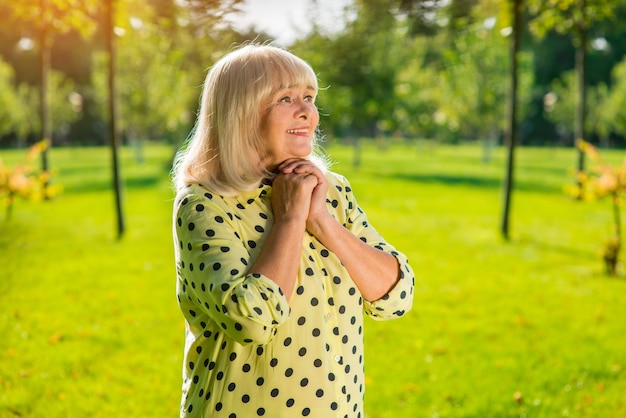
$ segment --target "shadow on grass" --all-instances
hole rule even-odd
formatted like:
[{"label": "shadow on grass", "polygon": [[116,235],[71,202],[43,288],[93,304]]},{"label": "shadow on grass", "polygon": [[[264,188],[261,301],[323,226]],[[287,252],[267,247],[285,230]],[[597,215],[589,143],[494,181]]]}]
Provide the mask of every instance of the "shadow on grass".
[{"label": "shadow on grass", "polygon": [[[503,180],[497,178],[473,176],[466,176],[442,174],[430,174],[426,173],[420,174],[395,173],[387,175],[383,174],[382,176],[392,179],[413,182],[428,184],[440,184],[453,187],[461,186],[466,187],[497,190],[502,188]],[[538,181],[520,180],[515,182],[514,186],[514,190],[544,193],[562,193],[562,186]]]},{"label": "shadow on grass", "polygon": [[[113,190],[113,178],[108,179],[90,179],[92,180],[71,184],[64,184],[64,193],[95,193],[104,191]],[[163,181],[168,178],[167,172],[160,176],[147,176],[124,178],[122,181],[122,187],[129,190],[150,188]]]},{"label": "shadow on grass", "polygon": [[566,245],[549,242],[545,242],[534,238],[524,237],[512,242],[525,246],[531,246],[538,249],[543,252],[547,252],[561,254],[574,257],[580,260],[586,260],[590,262],[597,261],[599,264],[601,260],[597,254],[592,251],[588,251],[570,246]]}]

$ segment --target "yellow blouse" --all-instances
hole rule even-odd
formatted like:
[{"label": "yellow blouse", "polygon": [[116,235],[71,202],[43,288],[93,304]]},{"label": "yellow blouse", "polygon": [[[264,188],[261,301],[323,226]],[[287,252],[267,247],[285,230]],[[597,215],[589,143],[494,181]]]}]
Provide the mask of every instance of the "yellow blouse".
[{"label": "yellow blouse", "polygon": [[363,417],[364,374],[363,313],[380,320],[400,317],[412,307],[414,274],[405,256],[386,243],[368,222],[365,214],[358,206],[348,182],[344,177],[330,172],[326,175],[330,182],[327,203],[330,212],[346,228],[368,244],[395,256],[401,266],[401,278],[395,287],[381,299],[371,303],[363,299],[357,287],[337,257],[310,234],[305,233],[303,250],[293,295],[288,303],[279,286],[267,277],[246,272],[257,256],[272,223],[272,213],[270,204],[271,186],[262,185],[255,191],[231,198],[216,195],[197,184],[192,184],[177,194],[174,210],[174,235],[177,271],[177,297],[187,328],[183,370],[181,417],[241,418],[256,417],[280,418],[309,417]]}]

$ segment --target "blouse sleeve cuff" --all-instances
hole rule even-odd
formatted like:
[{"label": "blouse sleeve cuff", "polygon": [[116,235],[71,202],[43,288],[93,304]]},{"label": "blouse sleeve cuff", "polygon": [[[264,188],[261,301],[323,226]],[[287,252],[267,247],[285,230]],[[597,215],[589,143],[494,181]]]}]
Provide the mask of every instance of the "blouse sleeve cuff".
[{"label": "blouse sleeve cuff", "polygon": [[381,298],[373,302],[364,301],[364,310],[367,315],[376,320],[388,320],[401,317],[412,308],[414,284],[414,274],[405,256],[399,253],[394,254],[400,265],[400,278],[393,288],[385,295]]},{"label": "blouse sleeve cuff", "polygon": [[287,300],[280,287],[273,281],[265,276],[258,274],[249,274],[244,280],[233,292],[231,297],[236,299],[236,305],[239,312],[239,316],[242,320],[240,338],[235,338],[244,344],[267,344],[276,333],[277,328],[289,318],[290,308]]}]

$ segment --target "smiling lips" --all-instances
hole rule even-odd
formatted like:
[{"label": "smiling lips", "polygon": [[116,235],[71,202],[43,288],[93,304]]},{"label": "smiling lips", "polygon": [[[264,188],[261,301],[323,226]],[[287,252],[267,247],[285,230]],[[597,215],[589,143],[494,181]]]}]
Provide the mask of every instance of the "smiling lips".
[{"label": "smiling lips", "polygon": [[299,135],[308,135],[309,131],[309,129],[307,128],[297,128],[295,129],[289,129],[288,128],[287,133]]}]

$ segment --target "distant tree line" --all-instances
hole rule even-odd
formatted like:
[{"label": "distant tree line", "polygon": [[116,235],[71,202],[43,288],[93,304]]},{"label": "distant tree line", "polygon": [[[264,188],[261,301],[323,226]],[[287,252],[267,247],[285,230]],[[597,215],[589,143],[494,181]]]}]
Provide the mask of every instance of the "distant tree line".
[{"label": "distant tree line", "polygon": [[[511,31],[510,0],[355,0],[346,7],[343,19],[332,29],[315,24],[319,3],[311,0],[308,7],[314,30],[287,47],[310,62],[319,74],[322,89],[318,100],[324,132],[328,138],[419,138],[449,142],[477,140],[495,144],[502,139],[507,101],[508,39]],[[577,46],[582,45],[586,52],[584,80],[587,102],[584,129],[585,139],[605,145],[626,146],[626,25],[626,0],[551,0],[543,2],[529,0],[525,11],[519,74],[519,136],[521,144],[545,145],[571,145],[575,138],[576,108],[580,87],[575,76]],[[207,68],[235,44],[252,40],[267,42],[270,37],[251,28],[243,34],[228,25],[224,15],[238,8],[239,0],[116,0],[117,65],[121,129],[127,144],[156,139],[180,144],[193,125],[201,85]],[[57,32],[55,24],[48,28],[50,37],[51,75],[48,85],[53,144],[106,144],[106,68],[103,48],[102,17],[98,2],[80,2],[88,19],[76,23],[74,17],[66,17],[71,29]],[[59,15],[68,14],[68,4],[75,8],[77,3],[66,0],[0,0],[0,13],[4,16],[0,31],[0,146],[26,145],[40,139],[38,91],[41,85],[39,56],[41,23],[47,9]],[[585,16],[584,39],[579,36],[578,16]],[[566,11],[557,16],[553,10]]]}]

